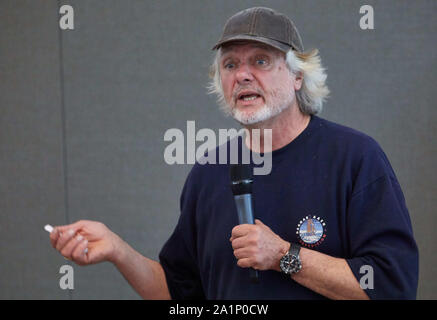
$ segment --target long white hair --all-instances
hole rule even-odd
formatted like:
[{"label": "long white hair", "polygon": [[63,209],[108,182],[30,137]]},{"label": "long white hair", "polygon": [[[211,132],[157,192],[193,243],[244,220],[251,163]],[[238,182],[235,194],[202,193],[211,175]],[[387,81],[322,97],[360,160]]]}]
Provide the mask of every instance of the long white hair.
[{"label": "long white hair", "polygon": [[[324,69],[321,64],[321,60],[317,48],[305,53],[300,53],[290,50],[286,53],[286,64],[290,71],[295,75],[300,73],[303,79],[301,89],[295,92],[298,105],[302,113],[311,115],[321,113],[323,104],[329,94],[329,90],[326,84],[326,80],[327,76]],[[216,54],[213,62],[211,66],[209,75],[211,80],[208,86],[208,92],[216,94],[218,103],[223,111],[228,114],[230,113],[226,105],[222,87],[219,69],[219,63],[221,55],[221,48],[219,48]]]}]

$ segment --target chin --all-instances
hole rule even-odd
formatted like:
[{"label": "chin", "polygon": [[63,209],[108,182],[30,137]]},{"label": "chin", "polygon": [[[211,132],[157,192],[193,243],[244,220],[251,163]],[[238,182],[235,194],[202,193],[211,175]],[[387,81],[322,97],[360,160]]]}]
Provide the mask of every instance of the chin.
[{"label": "chin", "polygon": [[275,114],[274,110],[273,110],[269,107],[267,105],[263,105],[259,110],[255,111],[246,111],[238,109],[234,109],[232,110],[232,114],[233,118],[241,124],[244,125],[253,125],[267,120],[273,117]]}]

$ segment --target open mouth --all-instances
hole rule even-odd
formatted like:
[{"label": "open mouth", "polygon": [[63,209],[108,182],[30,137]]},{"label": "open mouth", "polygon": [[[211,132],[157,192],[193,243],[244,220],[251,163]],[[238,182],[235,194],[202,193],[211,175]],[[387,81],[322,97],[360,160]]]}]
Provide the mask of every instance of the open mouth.
[{"label": "open mouth", "polygon": [[261,97],[262,96],[256,93],[257,92],[249,91],[251,92],[246,91],[238,94],[237,100],[245,102],[248,102],[256,100],[256,99]]},{"label": "open mouth", "polygon": [[239,100],[246,101],[252,101],[261,96],[257,94],[252,94],[250,95],[241,95],[243,96],[239,97]]}]

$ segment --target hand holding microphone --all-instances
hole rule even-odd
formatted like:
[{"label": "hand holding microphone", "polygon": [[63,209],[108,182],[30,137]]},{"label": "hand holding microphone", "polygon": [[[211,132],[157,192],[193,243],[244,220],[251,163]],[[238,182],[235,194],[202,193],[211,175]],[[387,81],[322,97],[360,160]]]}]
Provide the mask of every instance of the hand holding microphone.
[{"label": "hand holding microphone", "polygon": [[290,243],[284,240],[270,229],[269,227],[259,220],[254,218],[252,198],[252,187],[253,179],[252,168],[248,165],[236,164],[238,165],[231,165],[230,171],[231,179],[231,186],[237,208],[238,218],[240,224],[233,228],[230,240],[231,241],[235,256],[238,260],[237,265],[244,268],[251,268],[249,272],[252,282],[258,282],[258,270],[275,270],[280,272],[280,260],[288,251],[290,247]]},{"label": "hand holding microphone", "polygon": [[[252,194],[252,190],[253,176],[252,169],[249,165],[243,164],[231,164],[230,168],[231,186],[234,197],[235,202],[237,209],[239,222],[241,226],[241,224],[254,224],[253,211]],[[252,282],[258,282],[258,271],[254,269],[250,269],[250,277]]]}]

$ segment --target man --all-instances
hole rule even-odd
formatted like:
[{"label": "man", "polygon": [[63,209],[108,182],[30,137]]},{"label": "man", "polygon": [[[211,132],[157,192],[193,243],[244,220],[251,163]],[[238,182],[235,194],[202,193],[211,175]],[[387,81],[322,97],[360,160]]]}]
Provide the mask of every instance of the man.
[{"label": "man", "polygon": [[[415,299],[418,275],[418,253],[405,200],[394,173],[384,153],[375,141],[364,134],[317,117],[328,92],[325,82],[326,77],[316,50],[305,54],[299,33],[291,20],[276,11],[266,8],[251,8],[238,13],[227,21],[222,37],[214,48],[218,52],[210,73],[213,79],[211,90],[218,94],[220,106],[247,129],[271,129],[272,146],[267,150],[247,135],[244,142],[240,139],[239,144],[256,152],[272,152],[272,173],[254,177],[253,190],[255,225],[239,224],[230,186],[229,165],[196,164],[188,176],[181,197],[181,215],[174,232],[161,251],[159,263],[144,257],[99,222],[81,221],[68,226],[57,227],[50,235],[51,243],[65,257],[81,265],[107,261],[112,261],[136,291],[145,299],[190,299],[197,298],[220,299],[381,299],[388,298]],[[259,269],[259,280],[256,284],[249,280],[248,268]]]}]

